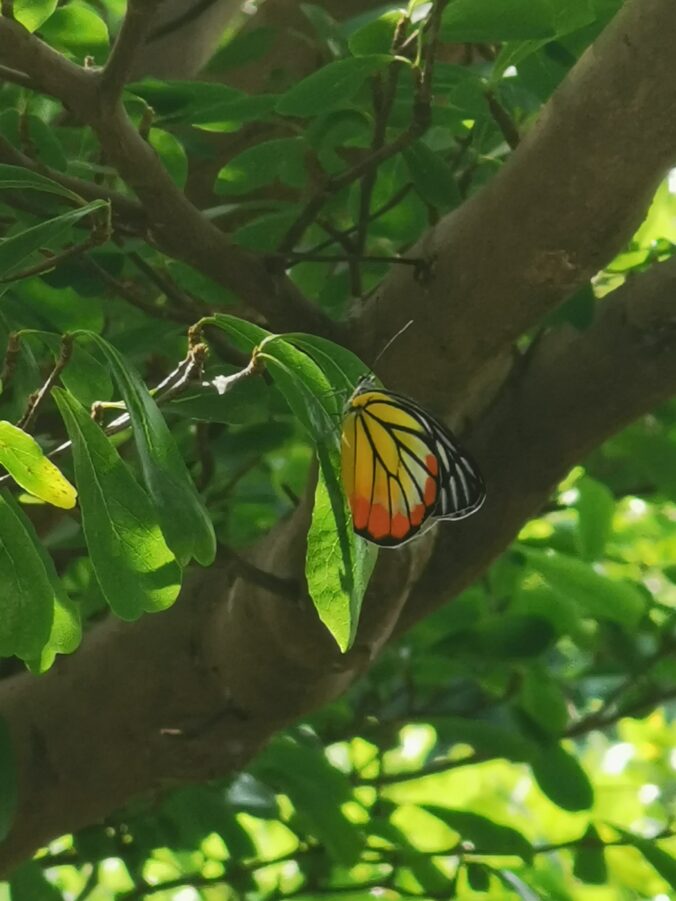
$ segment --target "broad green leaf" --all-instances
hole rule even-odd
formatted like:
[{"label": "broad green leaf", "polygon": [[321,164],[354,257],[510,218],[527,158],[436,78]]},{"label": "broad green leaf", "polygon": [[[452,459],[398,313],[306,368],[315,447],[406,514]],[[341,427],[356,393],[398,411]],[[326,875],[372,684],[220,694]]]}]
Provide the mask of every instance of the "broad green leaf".
[{"label": "broad green leaf", "polygon": [[14,0],[14,5],[13,9],[15,19],[23,25],[28,31],[33,32],[55,12],[58,0]]},{"label": "broad green leaf", "polygon": [[470,862],[465,864],[465,868],[469,887],[476,892],[488,892],[490,885],[490,879],[489,870],[484,866],[480,864]]},{"label": "broad green leaf", "polygon": [[[260,360],[264,362],[290,407],[315,443],[320,468],[306,557],[306,575],[309,591],[320,617],[343,651],[350,647],[356,633],[362,601],[377,555],[376,549],[355,535],[340,478],[339,431],[345,392],[353,373],[363,374],[364,366],[353,354],[320,339],[294,334],[287,340],[285,336],[271,336],[256,327],[225,315],[217,315],[206,319],[239,339],[250,353],[258,343]],[[329,364],[331,348],[335,348],[334,359]]]},{"label": "broad green leaf", "polygon": [[484,816],[468,811],[450,809],[441,806],[424,804],[423,808],[459,833],[461,839],[471,841],[478,853],[515,854],[527,861],[532,858],[533,848],[530,842],[516,829],[493,821]]},{"label": "broad green leaf", "polygon": [[293,208],[279,212],[264,214],[236,229],[232,234],[232,239],[241,246],[254,251],[267,252],[275,251],[286,234],[297,218],[300,209],[294,206]]},{"label": "broad green leaf", "polygon": [[0,463],[10,474],[15,482],[31,494],[54,506],[66,509],[74,508],[76,502],[77,492],[60,471],[44,454],[41,448],[32,436],[8,422],[0,421]]},{"label": "broad green leaf", "polygon": [[541,747],[539,754],[530,761],[532,772],[540,788],[553,803],[566,810],[577,811],[589,809],[594,802],[594,792],[588,777],[575,756],[558,744]]},{"label": "broad green leaf", "polygon": [[349,51],[356,57],[374,54],[387,54],[391,52],[393,40],[397,26],[402,18],[402,10],[388,10],[377,18],[370,21],[352,33],[348,39]]},{"label": "broad green leaf", "polygon": [[279,95],[269,94],[237,97],[233,99],[221,101],[198,109],[195,114],[190,116],[192,126],[205,131],[220,133],[228,133],[236,131],[246,123],[255,120],[259,121],[265,118],[274,109]]},{"label": "broad green leaf", "polygon": [[0,243],[0,276],[6,278],[21,269],[27,258],[40,249],[50,245],[71,229],[73,225],[91,214],[108,206],[108,202],[101,200],[96,200],[84,206],[48,220],[19,233],[3,239]]},{"label": "broad green leaf", "polygon": [[590,824],[574,854],[574,865],[573,872],[576,878],[588,884],[601,885],[607,884],[608,874],[603,844],[597,831],[594,826]]},{"label": "broad green leaf", "polygon": [[68,4],[57,9],[40,30],[41,38],[51,45],[68,53],[79,60],[85,55],[93,56],[98,65],[104,62],[109,43],[108,29],[104,21],[89,5],[74,0]]},{"label": "broad green leaf", "polygon": [[193,557],[204,566],[213,563],[216,549],[215,536],[210,518],[191,480],[186,467],[165,420],[136,370],[125,360],[116,348],[94,333],[82,331],[75,334],[85,335],[99,348],[109,363],[131,419],[134,437],[147,487],[156,506],[163,533],[179,562],[184,565]]},{"label": "broad green leaf", "polygon": [[637,849],[667,883],[672,889],[676,890],[676,860],[672,854],[664,850],[654,841],[637,836],[613,824],[613,828],[631,845]]},{"label": "broad green leaf", "polygon": [[73,448],[76,479],[79,489],[84,533],[95,573],[103,594],[113,610],[121,619],[134,620],[143,613],[166,609],[175,601],[180,589],[181,572],[163,537],[153,505],[109,440],[76,399],[61,389],[54,389],[54,398],[63,417]]},{"label": "broad green leaf", "polygon": [[443,12],[441,33],[443,40],[455,42],[497,42],[552,37],[556,35],[556,25],[554,11],[548,0],[501,0],[500,4],[491,0],[453,0]]},{"label": "broad green leaf", "polygon": [[216,187],[218,193],[234,194],[248,192],[277,180],[292,187],[302,187],[306,181],[305,156],[307,145],[303,137],[273,139],[257,144],[245,150],[233,158],[218,173]]},{"label": "broad green leaf", "polygon": [[55,593],[50,578],[36,549],[33,535],[25,517],[19,515],[15,505],[3,491],[0,495],[0,656],[7,657],[14,655],[26,660],[33,660],[39,657],[49,638],[54,615]]},{"label": "broad green leaf", "polygon": [[550,621],[540,616],[514,613],[488,619],[480,623],[470,632],[462,634],[452,641],[466,643],[469,650],[500,659],[533,657],[542,653],[555,641],[556,633]]},{"label": "broad green leaf", "polygon": [[634,627],[640,619],[645,609],[645,598],[636,588],[628,583],[611,579],[594,570],[589,564],[575,558],[550,550],[545,551],[520,544],[518,549],[526,558],[530,566],[544,578],[554,589],[563,593],[576,602],[587,614],[600,619],[606,619],[628,628]]},{"label": "broad green leaf", "polygon": [[4,499],[11,507],[18,520],[22,523],[26,535],[33,545],[52,587],[54,602],[53,615],[50,632],[47,641],[39,654],[33,659],[26,659],[26,664],[31,671],[39,674],[45,672],[52,666],[57,654],[70,654],[79,646],[82,636],[80,608],[68,595],[61,580],[57,574],[53,560],[36,534],[32,524],[19,503],[7,492]]},{"label": "broad green leaf", "polygon": [[280,97],[276,106],[277,112],[284,115],[306,117],[316,115],[345,104],[354,96],[368,77],[385,68],[392,61],[391,57],[384,55],[370,55],[343,59],[328,64],[305,78]]},{"label": "broad green leaf", "polygon": [[0,717],[0,841],[4,841],[10,830],[13,822],[17,799],[17,780],[14,756],[10,733],[4,718]]},{"label": "broad green leaf", "polygon": [[[43,164],[61,172],[66,172],[68,165],[63,145],[57,136],[58,132],[40,117],[22,110],[11,108],[0,113],[0,132],[13,146],[30,146],[30,154],[36,164]],[[85,201],[65,188],[61,188],[61,196],[68,194],[79,206],[84,205]],[[30,177],[32,170],[24,170]]]},{"label": "broad green leaf", "polygon": [[232,67],[238,67],[251,62],[265,55],[271,48],[274,42],[276,33],[274,28],[264,26],[256,28],[238,30],[230,40],[216,51],[207,65],[207,72],[221,73]]},{"label": "broad green leaf", "polygon": [[61,891],[46,878],[45,871],[38,861],[30,860],[23,863],[12,872],[9,882],[11,901],[64,901]]},{"label": "broad green leaf", "polygon": [[612,527],[612,522],[615,509],[615,500],[611,492],[605,485],[586,475],[575,484],[579,495],[576,505],[579,517],[578,536],[581,554],[585,560],[598,560],[602,555]]},{"label": "broad green leaf", "polygon": [[188,174],[188,161],[184,147],[170,132],[157,128],[151,128],[148,135],[148,141],[158,155],[172,179],[180,187],[184,187]]},{"label": "broad green leaf", "polygon": [[403,831],[394,824],[379,817],[374,817],[369,824],[371,833],[387,842],[400,852],[402,856],[402,863],[409,869],[421,888],[433,898],[452,898],[452,882],[439,864],[416,848]]},{"label": "broad green leaf", "polygon": [[80,196],[49,178],[38,173],[24,168],[6,164],[0,164],[0,190],[34,190],[56,195],[81,205],[85,203]]},{"label": "broad green leaf", "polygon": [[311,357],[323,372],[327,379],[332,385],[337,397],[342,405],[346,402],[361,377],[371,374],[369,368],[351,351],[326,339],[316,336],[299,333],[286,333],[284,339],[302,350]]},{"label": "broad green leaf", "polygon": [[433,206],[446,210],[456,207],[461,202],[461,195],[452,169],[442,158],[439,154],[433,151],[423,141],[417,141],[404,151],[403,155],[409,170],[411,178],[415,187],[422,199]]},{"label": "broad green leaf", "polygon": [[295,741],[284,735],[273,740],[256,760],[254,771],[261,779],[289,796],[298,813],[308,821],[311,831],[324,845],[332,858],[345,866],[351,866],[356,863],[363,845],[363,837],[358,829],[343,813],[341,805],[351,799],[351,786],[346,776],[330,764],[321,748]]},{"label": "broad green leaf", "polygon": [[279,818],[280,812],[279,803],[275,794],[270,788],[250,773],[240,773],[234,779],[227,791],[227,802],[235,809],[243,811],[259,818],[270,819]]},{"label": "broad green leaf", "polygon": [[517,762],[529,761],[537,752],[537,745],[518,732],[514,725],[510,728],[481,720],[473,720],[462,717],[448,716],[432,716],[427,720],[437,731],[440,740],[450,746],[454,744],[470,744],[480,756],[502,758]]},{"label": "broad green leaf", "polygon": [[558,736],[562,734],[568,721],[568,715],[566,701],[560,687],[549,675],[543,667],[529,669],[524,675],[519,697],[519,703],[522,709],[549,735]]}]

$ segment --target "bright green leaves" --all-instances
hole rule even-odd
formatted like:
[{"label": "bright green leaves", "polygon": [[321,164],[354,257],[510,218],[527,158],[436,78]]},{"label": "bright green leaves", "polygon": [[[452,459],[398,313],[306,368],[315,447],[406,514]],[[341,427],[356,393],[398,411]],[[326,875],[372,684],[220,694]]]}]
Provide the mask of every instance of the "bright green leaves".
[{"label": "bright green leaves", "polygon": [[65,509],[71,509],[75,505],[77,492],[60,471],[45,455],[35,439],[19,428],[8,422],[0,421],[0,463],[9,473],[17,484],[33,495],[52,505]]},{"label": "bright green leaves", "polygon": [[376,559],[376,550],[354,534],[340,478],[339,438],[343,403],[365,367],[353,354],[321,339],[303,335],[271,336],[256,327],[224,314],[204,320],[221,328],[237,340],[250,353],[257,345],[256,358],[265,364],[287,402],[314,442],[319,463],[319,475],[307,545],[306,574],[309,591],[319,615],[343,651],[348,649],[355,637],[363,597]]},{"label": "bright green leaves", "polygon": [[65,391],[56,390],[54,396],[67,428],[72,443],[76,477],[79,488],[84,532],[94,570],[103,594],[115,613],[123,619],[133,620],[143,613],[165,609],[173,603],[180,589],[180,570],[162,535],[151,501],[120,458],[112,444],[79,403]]},{"label": "bright green leaves", "polygon": [[154,400],[138,374],[114,347],[93,333],[81,332],[93,341],[105,356],[120,390],[132,423],[133,433],[147,487],[156,506],[162,530],[170,547],[181,564],[185,564],[193,557],[203,565],[212,564],[215,554],[215,537],[211,521],[190,479],[187,469],[168,427]]},{"label": "bright green leaves", "polygon": [[5,492],[0,497],[0,656],[5,657],[14,655],[28,662],[39,661],[50,640],[55,619],[55,606],[61,607],[68,615],[65,624],[60,615],[58,634],[53,635],[57,651],[67,646],[71,651],[79,636],[79,626],[57,578],[52,562],[40,546],[30,523],[14,500]]},{"label": "bright green leaves", "polygon": [[14,17],[28,30],[33,32],[44,22],[50,17],[57,7],[57,0],[15,0],[14,5]]}]

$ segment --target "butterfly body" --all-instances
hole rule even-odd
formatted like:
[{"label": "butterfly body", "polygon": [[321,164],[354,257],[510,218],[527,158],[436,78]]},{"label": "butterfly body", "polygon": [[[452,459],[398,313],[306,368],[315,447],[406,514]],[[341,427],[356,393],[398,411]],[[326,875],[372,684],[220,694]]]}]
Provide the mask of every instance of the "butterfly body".
[{"label": "butterfly body", "polygon": [[396,547],[406,542],[438,520],[463,518],[478,510],[485,498],[484,483],[475,465],[459,447],[452,433],[438,420],[409,398],[376,386],[371,378],[362,379],[345,407],[341,440],[342,479],[352,514],[355,532],[375,544],[386,547]]}]

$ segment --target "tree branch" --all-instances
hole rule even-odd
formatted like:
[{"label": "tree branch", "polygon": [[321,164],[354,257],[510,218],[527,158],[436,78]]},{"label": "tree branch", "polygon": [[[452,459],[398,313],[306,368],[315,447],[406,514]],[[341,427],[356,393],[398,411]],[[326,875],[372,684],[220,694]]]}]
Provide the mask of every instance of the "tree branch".
[{"label": "tree branch", "polygon": [[125,17],[110,54],[100,75],[100,94],[103,102],[112,108],[118,102],[134,67],[135,61],[142,48],[153,18],[162,0],[128,0]]}]

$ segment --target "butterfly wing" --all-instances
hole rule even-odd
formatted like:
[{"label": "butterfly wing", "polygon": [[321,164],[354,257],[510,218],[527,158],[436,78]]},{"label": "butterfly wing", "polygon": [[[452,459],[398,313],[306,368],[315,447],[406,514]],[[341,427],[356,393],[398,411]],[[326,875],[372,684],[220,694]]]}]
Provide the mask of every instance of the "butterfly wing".
[{"label": "butterfly wing", "polygon": [[381,390],[365,390],[355,394],[348,405],[343,425],[341,454],[343,482],[352,513],[354,529],[360,535],[381,546],[398,546],[417,534],[436,507],[439,497],[439,482],[438,463],[430,448],[424,428],[418,418]]},{"label": "butterfly wing", "polygon": [[484,483],[475,465],[459,447],[453,435],[442,423],[406,397],[369,386],[358,389],[349,401],[344,418],[342,437],[342,466],[343,482],[352,512],[354,528],[357,533],[380,546],[398,546],[416,535],[429,519],[458,519],[474,513],[485,500]]}]

